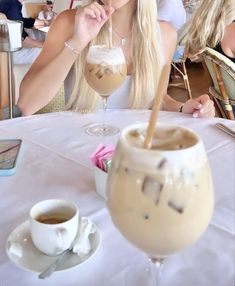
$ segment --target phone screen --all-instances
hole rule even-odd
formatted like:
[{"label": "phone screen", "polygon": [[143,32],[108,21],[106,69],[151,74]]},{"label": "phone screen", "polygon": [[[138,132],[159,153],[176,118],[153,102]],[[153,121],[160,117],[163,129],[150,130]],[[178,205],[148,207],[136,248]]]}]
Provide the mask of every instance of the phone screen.
[{"label": "phone screen", "polygon": [[13,139],[11,140],[0,140],[0,171],[14,169],[15,167],[18,155],[21,145],[22,140],[18,139]]}]

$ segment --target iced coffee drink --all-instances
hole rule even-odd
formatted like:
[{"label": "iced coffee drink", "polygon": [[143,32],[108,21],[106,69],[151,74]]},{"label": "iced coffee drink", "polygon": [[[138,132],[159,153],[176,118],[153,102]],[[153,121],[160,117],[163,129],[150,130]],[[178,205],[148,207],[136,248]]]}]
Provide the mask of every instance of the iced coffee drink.
[{"label": "iced coffee drink", "polygon": [[192,244],[200,237],[207,227],[212,215],[214,202],[212,181],[205,151],[201,140],[193,131],[179,126],[161,126],[156,128],[151,150],[142,148],[145,138],[147,125],[131,125],[124,130],[118,143],[112,163],[111,171],[109,175],[107,188],[108,206],[114,224],[129,241],[144,251],[151,257],[164,257],[182,249]]},{"label": "iced coffee drink", "polygon": [[127,70],[124,56],[122,50],[118,47],[114,47],[110,49],[106,46],[91,46],[88,53],[86,61],[85,70],[85,77],[89,85],[101,96],[108,96],[120,86],[125,79]]},{"label": "iced coffee drink", "polygon": [[[107,100],[110,95],[122,84],[126,76],[127,70],[124,53],[120,47],[114,47],[110,48],[104,45],[95,45],[90,47],[87,55],[85,67],[85,77],[88,84],[101,96],[103,101],[103,105],[104,115],[106,114],[107,104]],[[110,136],[118,134],[120,130],[116,127],[109,124],[106,124],[104,119],[104,123],[99,123],[93,124],[87,128],[86,127],[86,131],[89,135],[102,136]]]}]

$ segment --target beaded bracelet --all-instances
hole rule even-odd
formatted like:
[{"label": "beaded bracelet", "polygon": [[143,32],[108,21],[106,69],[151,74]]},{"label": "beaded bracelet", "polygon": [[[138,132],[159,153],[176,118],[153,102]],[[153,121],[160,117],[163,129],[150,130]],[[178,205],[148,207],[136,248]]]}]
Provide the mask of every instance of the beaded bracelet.
[{"label": "beaded bracelet", "polygon": [[80,53],[78,50],[67,42],[65,42],[65,47],[69,49],[74,53],[77,55],[81,54]]}]

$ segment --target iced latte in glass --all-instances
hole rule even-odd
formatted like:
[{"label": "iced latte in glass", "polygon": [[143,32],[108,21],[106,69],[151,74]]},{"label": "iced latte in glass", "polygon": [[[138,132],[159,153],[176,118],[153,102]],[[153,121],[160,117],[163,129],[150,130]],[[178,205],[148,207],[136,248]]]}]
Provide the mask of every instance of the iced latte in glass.
[{"label": "iced latte in glass", "polygon": [[201,139],[191,130],[178,126],[158,126],[155,131],[153,143],[151,150],[143,148],[147,125],[141,124],[127,127],[122,133],[113,159],[107,185],[108,207],[114,224],[129,241],[145,252],[151,257],[165,257],[194,243],[200,237],[207,227],[212,215],[214,202],[212,181],[207,158]]},{"label": "iced latte in glass", "polygon": [[124,80],[126,76],[126,65],[124,56],[121,48],[117,47],[109,48],[106,46],[91,46],[88,53],[86,61],[85,70],[85,76],[88,83],[99,95],[103,97],[107,97],[121,85]]},{"label": "iced latte in glass", "polygon": [[[107,108],[107,100],[110,95],[122,84],[126,77],[127,70],[124,53],[120,47],[110,47],[103,45],[94,45],[89,48],[86,60],[85,69],[85,77],[88,84],[103,98],[103,104],[104,116]],[[104,136],[110,136],[119,133],[119,128],[105,123],[97,123],[87,128],[86,132],[91,135]]]}]

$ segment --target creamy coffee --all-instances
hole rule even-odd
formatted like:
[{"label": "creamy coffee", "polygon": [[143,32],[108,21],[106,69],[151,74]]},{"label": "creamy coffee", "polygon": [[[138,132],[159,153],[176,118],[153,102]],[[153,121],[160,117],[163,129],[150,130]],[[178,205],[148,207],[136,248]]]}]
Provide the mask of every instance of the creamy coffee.
[{"label": "creamy coffee", "polygon": [[155,133],[153,149],[144,149],[143,145],[146,133],[146,126],[140,124],[123,131],[119,142],[116,148],[107,184],[108,206],[113,222],[127,239],[152,257],[159,256],[166,256],[194,243],[205,230],[210,220],[213,210],[213,189],[208,162],[201,140],[195,133],[183,127],[158,127]]},{"label": "creamy coffee", "polygon": [[127,70],[123,53],[120,53],[120,48],[114,47],[111,49],[105,46],[92,46],[89,50],[86,61],[85,70],[85,77],[89,85],[99,94],[104,97],[108,96],[121,85],[124,80],[126,76]]},{"label": "creamy coffee", "polygon": [[[198,138],[191,132],[178,126],[176,127],[175,127],[171,126],[173,127],[157,128],[156,129],[153,138],[152,145],[151,149],[164,150],[175,150],[187,148],[191,147],[197,143],[198,142]],[[127,140],[134,146],[141,148],[143,148],[144,142],[146,135],[146,129],[136,128],[126,135],[127,136]]]}]

